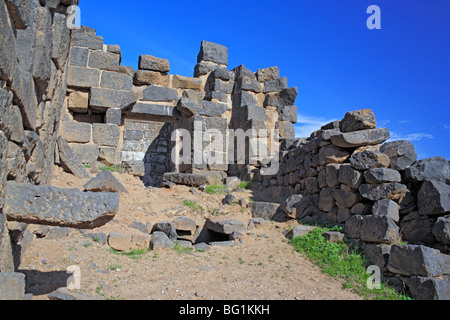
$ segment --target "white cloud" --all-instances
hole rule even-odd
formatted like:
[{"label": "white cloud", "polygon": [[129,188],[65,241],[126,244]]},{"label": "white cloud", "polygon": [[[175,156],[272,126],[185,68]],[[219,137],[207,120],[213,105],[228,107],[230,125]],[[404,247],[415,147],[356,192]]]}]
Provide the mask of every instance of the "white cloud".
[{"label": "white cloud", "polygon": [[430,134],[424,133],[417,133],[407,134],[403,135],[395,133],[396,132],[391,132],[391,139],[390,137],[389,141],[401,140],[405,140],[410,142],[423,140],[424,139],[434,139],[434,136]]},{"label": "white cloud", "polygon": [[295,126],[296,138],[303,137],[308,137],[315,131],[319,130],[324,125],[337,120],[338,119],[328,119],[321,117],[317,117],[307,116],[299,114],[298,116],[298,120],[297,124],[293,125]]},{"label": "white cloud", "polygon": [[379,128],[380,127],[384,127],[392,121],[389,120],[379,120],[377,124]]}]

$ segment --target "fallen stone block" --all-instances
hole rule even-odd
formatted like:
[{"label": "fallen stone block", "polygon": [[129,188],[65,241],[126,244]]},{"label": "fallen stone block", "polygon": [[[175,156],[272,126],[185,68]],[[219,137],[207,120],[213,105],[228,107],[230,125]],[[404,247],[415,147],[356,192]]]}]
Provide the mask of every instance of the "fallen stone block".
[{"label": "fallen stone block", "polygon": [[85,191],[98,192],[110,192],[127,193],[125,188],[113,175],[109,170],[103,170],[93,178],[86,183],[83,187]]},{"label": "fallen stone block", "polygon": [[99,149],[97,145],[93,144],[78,144],[70,143],[69,145],[74,153],[75,153],[80,161],[84,164],[92,164],[96,162],[97,162],[99,154]]},{"label": "fallen stone block", "polygon": [[165,232],[157,231],[156,231],[152,233],[151,237],[150,248],[153,250],[155,250],[163,248],[168,248],[173,249],[174,247],[174,242],[171,240],[169,238]]},{"label": "fallen stone block", "polygon": [[179,217],[172,221],[172,222],[175,227],[178,239],[192,241],[197,230],[197,225],[196,221],[190,218],[186,217]]},{"label": "fallen stone block", "polygon": [[61,137],[57,139],[59,154],[59,159],[63,169],[73,174],[77,177],[81,179],[89,179],[90,177],[88,173],[84,167],[82,163],[70,147],[68,143]]},{"label": "fallen stone block", "polygon": [[249,205],[248,205],[251,211],[252,215],[252,217],[257,218],[257,217],[262,218],[267,220],[271,220],[278,212],[280,207],[280,204],[276,203],[264,202],[250,202]]},{"label": "fallen stone block", "polygon": [[247,230],[256,229],[261,228],[261,227],[270,225],[270,221],[262,218],[252,218],[251,220],[250,218],[247,228]]},{"label": "fallen stone block", "polygon": [[304,236],[310,232],[317,228],[317,227],[312,226],[298,225],[285,234],[287,239],[291,240],[297,237],[301,237]]},{"label": "fallen stone block", "polygon": [[218,233],[229,235],[233,234],[235,232],[243,232],[247,229],[246,228],[245,224],[238,220],[234,220],[214,221],[208,219],[205,223],[205,227],[209,230]]},{"label": "fallen stone block", "polygon": [[108,237],[108,243],[110,247],[116,250],[120,251],[129,252],[133,250],[140,249],[145,249],[149,248],[150,237],[146,235],[142,234],[138,235],[124,234],[117,233],[115,232],[111,232]]},{"label": "fallen stone block", "polygon": [[322,236],[328,241],[332,243],[339,243],[343,242],[345,236],[343,233],[332,231],[327,231],[323,233],[322,232]]},{"label": "fallen stone block", "polygon": [[417,198],[418,206],[420,215],[432,216],[433,215],[440,215],[445,213],[450,212],[450,186],[443,181],[430,181],[426,180],[423,183],[418,193]]},{"label": "fallen stone block", "polygon": [[417,154],[415,150],[414,145],[410,142],[403,140],[399,140],[401,141],[396,141],[384,143],[380,148],[380,152],[381,152],[389,156],[391,164],[390,168],[397,170],[404,170],[408,167],[412,165],[417,159]]},{"label": "fallen stone block", "polygon": [[175,241],[178,239],[177,230],[174,224],[170,222],[166,221],[162,221],[164,222],[159,222],[155,223],[152,229],[152,233],[156,232],[158,231],[163,232],[168,236],[170,240]]},{"label": "fallen stone block", "polygon": [[331,138],[333,145],[344,148],[351,148],[370,145],[375,145],[380,144],[384,142],[390,138],[390,134],[388,128],[383,128],[379,129],[369,129],[333,135]]},{"label": "fallen stone block", "polygon": [[75,301],[92,300],[96,300],[96,299],[88,297],[88,296],[68,290],[67,288],[58,288],[57,290],[49,294],[48,295],[49,300],[56,301]]},{"label": "fallen stone block", "polygon": [[3,211],[8,217],[8,220],[43,225],[56,226],[85,229],[92,229],[104,225],[112,219],[119,210],[119,194],[113,193],[102,193],[82,192],[75,189],[64,189],[48,186],[38,186],[12,182],[7,182],[5,203]]},{"label": "fallen stone block", "polygon": [[450,274],[450,256],[443,254],[438,250],[428,247],[420,245],[394,245],[391,249],[389,260],[387,267],[389,271],[406,276],[438,277]]},{"label": "fallen stone block", "polygon": [[207,177],[204,175],[181,173],[171,172],[173,173],[165,173],[163,177],[164,182],[165,181],[169,181],[178,184],[186,185],[191,186],[198,186],[205,185],[209,182],[208,181]]}]

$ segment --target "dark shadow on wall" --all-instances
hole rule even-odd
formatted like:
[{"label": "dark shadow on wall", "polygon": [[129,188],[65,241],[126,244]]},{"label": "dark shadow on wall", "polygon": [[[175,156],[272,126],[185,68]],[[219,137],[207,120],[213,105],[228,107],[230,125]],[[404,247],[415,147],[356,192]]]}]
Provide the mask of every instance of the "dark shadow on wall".
[{"label": "dark shadow on wall", "polygon": [[36,296],[42,295],[49,294],[53,292],[59,288],[67,287],[67,283],[68,279],[73,275],[64,271],[55,271],[45,272],[34,270],[18,270],[17,272],[24,274],[26,279],[25,293],[31,293]]}]

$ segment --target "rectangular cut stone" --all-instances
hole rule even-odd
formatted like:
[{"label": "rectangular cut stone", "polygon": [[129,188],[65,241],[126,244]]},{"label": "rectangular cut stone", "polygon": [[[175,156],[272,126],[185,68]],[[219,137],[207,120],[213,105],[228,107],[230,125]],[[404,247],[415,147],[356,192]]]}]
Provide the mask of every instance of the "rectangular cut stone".
[{"label": "rectangular cut stone", "polygon": [[179,111],[189,117],[195,115],[199,115],[211,117],[221,117],[225,113],[227,109],[227,105],[223,103],[219,103],[203,100],[195,100],[186,98],[182,98],[179,103],[177,107]]},{"label": "rectangular cut stone", "polygon": [[161,72],[166,73],[170,71],[170,64],[168,60],[167,59],[159,58],[149,55],[141,55],[139,58],[139,70],[145,70]]},{"label": "rectangular cut stone", "polygon": [[91,140],[92,127],[90,123],[85,123],[71,122],[63,121],[61,124],[61,135],[63,139],[70,143],[70,142],[74,143],[89,143]]},{"label": "rectangular cut stone", "polygon": [[88,48],[76,47],[72,47],[70,51],[69,60],[69,66],[73,66],[86,68],[88,63],[89,50]]},{"label": "rectangular cut stone", "polygon": [[104,71],[101,76],[100,87],[109,89],[129,91],[132,89],[133,85],[133,77],[130,76],[126,74],[115,72]]},{"label": "rectangular cut stone", "polygon": [[174,117],[179,116],[179,113],[175,106],[171,106],[165,105],[158,105],[149,103],[141,102],[137,102],[131,109],[127,111],[127,113],[132,114],[152,115],[159,116],[165,116]]},{"label": "rectangular cut stone", "polygon": [[152,84],[167,87],[169,87],[170,80],[170,76],[166,73],[162,73],[154,71],[142,70],[137,70],[134,75],[134,84],[137,85],[148,85]]},{"label": "rectangular cut stone", "polygon": [[82,163],[85,164],[91,164],[95,163],[98,159],[99,153],[99,149],[97,145],[93,144],[84,144],[70,143],[69,145],[73,151],[77,156]]},{"label": "rectangular cut stone", "polygon": [[202,41],[201,46],[200,52],[197,58],[197,62],[206,61],[210,61],[215,63],[224,65],[228,65],[228,50],[225,46],[207,41]]},{"label": "rectangular cut stone", "polygon": [[201,90],[201,80],[199,79],[177,75],[174,75],[172,79],[172,85],[174,88],[189,89],[197,90]]},{"label": "rectangular cut stone", "polygon": [[89,98],[89,94],[90,93],[86,92],[75,91],[75,92],[70,93],[68,101],[68,109],[74,112],[81,113],[88,113]]},{"label": "rectangular cut stone", "polygon": [[179,99],[179,96],[176,90],[171,88],[162,87],[162,86],[151,85],[143,90],[143,96],[142,100],[145,101],[163,102],[174,101]]},{"label": "rectangular cut stone", "polygon": [[122,115],[122,110],[117,108],[109,108],[106,113],[105,118],[105,123],[110,124],[115,124],[119,126],[121,125]]},{"label": "rectangular cut stone", "polygon": [[138,94],[131,91],[117,90],[108,89],[100,88],[91,88],[90,106],[96,109],[103,111],[109,108],[123,109],[131,105],[136,102],[138,98]]},{"label": "rectangular cut stone", "polygon": [[100,70],[96,69],[90,69],[78,67],[69,67],[67,78],[67,82],[68,86],[80,88],[88,88],[95,87],[99,85],[100,77]]},{"label": "rectangular cut stone", "polygon": [[11,181],[7,183],[4,211],[10,221],[15,221],[35,224],[76,228],[87,229],[92,229],[103,225],[112,219],[118,211],[119,207],[119,193],[103,193],[83,192],[76,189],[64,189],[48,186],[39,186],[19,183]]},{"label": "rectangular cut stone", "polygon": [[94,143],[100,146],[113,147],[117,147],[119,142],[120,134],[120,130],[119,126],[112,124],[107,124],[93,123],[93,139]]},{"label": "rectangular cut stone", "polygon": [[89,57],[88,66],[92,68],[95,68],[103,70],[115,71],[119,71],[120,61],[120,55],[114,53],[99,51],[95,51],[91,53],[90,53]]},{"label": "rectangular cut stone", "polygon": [[332,143],[336,146],[346,148],[350,148],[371,145],[375,145],[380,144],[384,142],[390,138],[390,134],[388,128],[382,128],[378,129],[370,129],[338,134],[332,136],[331,139]]},{"label": "rectangular cut stone", "polygon": [[83,47],[94,50],[103,50],[103,38],[99,36],[96,36],[95,33],[86,33],[82,31],[78,31],[75,29],[72,33],[72,40],[71,42],[72,46]]}]

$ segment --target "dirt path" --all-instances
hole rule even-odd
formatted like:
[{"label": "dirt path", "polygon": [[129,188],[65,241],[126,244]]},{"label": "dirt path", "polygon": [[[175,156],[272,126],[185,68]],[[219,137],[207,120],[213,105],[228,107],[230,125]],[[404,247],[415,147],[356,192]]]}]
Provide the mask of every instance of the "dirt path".
[{"label": "dirt path", "polygon": [[[67,280],[66,270],[68,266],[75,265],[81,268],[81,293],[95,299],[119,299],[132,300],[211,299],[247,299],[251,300],[284,299],[292,300],[297,299],[362,299],[349,290],[342,290],[342,282],[326,275],[289,245],[282,233],[296,222],[277,223],[273,222],[264,227],[250,230],[246,233],[242,244],[232,247],[216,247],[204,252],[182,252],[172,249],[149,251],[143,255],[131,257],[113,253],[108,245],[86,240],[79,231],[74,230],[66,237],[58,239],[36,239],[29,245],[20,268],[27,275],[29,291],[34,293],[34,300],[48,299],[47,294],[64,284]],[[112,231],[140,234],[137,230],[127,227],[132,221],[149,222],[172,220],[178,216],[188,216],[198,220],[207,217],[217,219],[238,219],[246,224],[251,217],[250,213],[238,205],[222,207],[221,202],[224,195],[192,194],[187,187],[177,186],[172,189],[147,190],[137,178],[122,174],[114,173],[129,192],[121,196],[120,212],[110,223],[93,231],[107,233]],[[52,183],[56,186],[82,189],[83,182],[63,172],[58,172]],[[182,205],[184,200],[195,200],[206,209],[204,213],[194,213]],[[251,197],[251,190],[236,194],[238,199]],[[211,212],[220,208],[219,213],[211,217]]]}]

